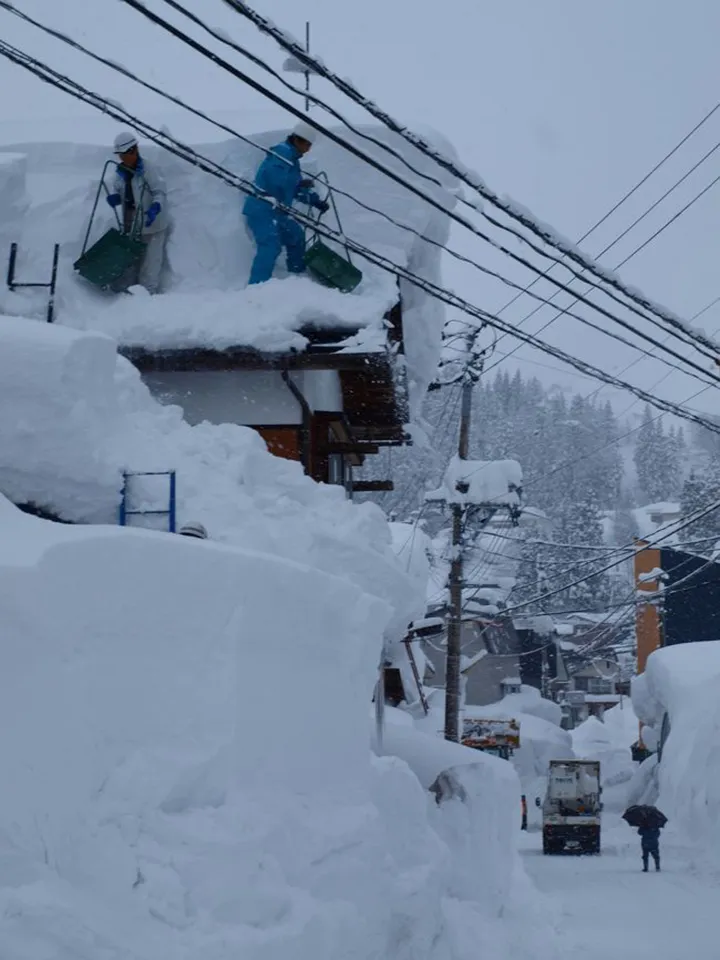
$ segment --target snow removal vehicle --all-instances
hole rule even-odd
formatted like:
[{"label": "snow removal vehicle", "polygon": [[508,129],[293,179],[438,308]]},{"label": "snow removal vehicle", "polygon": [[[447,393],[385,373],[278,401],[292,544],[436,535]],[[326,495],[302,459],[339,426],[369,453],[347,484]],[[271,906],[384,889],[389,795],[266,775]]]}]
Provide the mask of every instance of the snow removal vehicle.
[{"label": "snow removal vehicle", "polygon": [[547,790],[542,806],[543,854],[568,852],[600,854],[601,844],[601,805],[600,764],[597,760],[550,760]]},{"label": "snow removal vehicle", "polygon": [[463,728],[461,741],[463,745],[499,756],[503,759],[509,759],[513,753],[520,745],[520,726],[515,719],[486,719],[466,717],[463,721]]}]

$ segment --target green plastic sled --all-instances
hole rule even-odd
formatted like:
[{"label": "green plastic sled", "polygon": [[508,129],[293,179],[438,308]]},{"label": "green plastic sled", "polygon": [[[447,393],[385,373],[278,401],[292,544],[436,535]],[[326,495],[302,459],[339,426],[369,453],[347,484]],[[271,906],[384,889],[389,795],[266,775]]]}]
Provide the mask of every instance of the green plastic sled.
[{"label": "green plastic sled", "polygon": [[134,220],[127,231],[123,230],[118,211],[113,207],[117,228],[110,228],[97,242],[88,246],[101,194],[110,195],[105,181],[109,170],[117,165],[115,161],[106,161],[98,185],[80,256],[74,263],[74,269],[87,281],[102,289],[120,292],[137,282],[139,268],[145,253],[146,244],[141,238],[143,210],[142,196],[137,207]]},{"label": "green plastic sled", "polygon": [[91,247],[82,254],[74,264],[74,268],[84,279],[103,289],[121,289],[133,283],[145,252],[146,244],[138,238],[122,234],[117,228],[111,228]]},{"label": "green plastic sled", "polygon": [[305,259],[306,268],[312,277],[323,285],[337,289],[345,293],[351,292],[358,286],[362,279],[362,272],[344,257],[331,249],[319,239],[315,239],[306,250]]},{"label": "green plastic sled", "polygon": [[[345,293],[350,293],[359,285],[363,278],[362,272],[352,263],[348,245],[344,244],[345,256],[335,251],[322,241],[316,230],[309,228],[306,232],[307,246],[305,257],[306,270],[317,282]],[[322,170],[315,179],[324,183],[327,188],[327,198],[336,219],[338,233],[342,235],[343,231],[333,191],[327,174]],[[319,213],[314,223],[319,223],[323,213]]]}]

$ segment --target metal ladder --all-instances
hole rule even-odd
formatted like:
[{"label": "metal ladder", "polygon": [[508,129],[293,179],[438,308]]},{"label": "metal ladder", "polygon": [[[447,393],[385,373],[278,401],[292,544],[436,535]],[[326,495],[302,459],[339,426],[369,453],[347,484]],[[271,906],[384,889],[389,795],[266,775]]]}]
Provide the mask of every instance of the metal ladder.
[{"label": "metal ladder", "polygon": [[[176,470],[170,471],[148,471],[124,472],[123,477],[122,497],[119,509],[119,525],[128,526],[128,517],[135,516],[168,516],[168,532],[176,533]],[[167,476],[169,480],[169,493],[168,508],[164,510],[134,510],[128,509],[130,479],[134,477],[146,477],[149,476]]]},{"label": "metal ladder", "polygon": [[54,323],[55,298],[59,256],[59,244],[54,244],[53,256],[50,281],[45,283],[31,282],[18,282],[15,277],[18,248],[18,243],[11,243],[6,281],[8,289],[13,292],[19,288],[47,288],[49,292],[49,299],[46,317],[48,323]]}]

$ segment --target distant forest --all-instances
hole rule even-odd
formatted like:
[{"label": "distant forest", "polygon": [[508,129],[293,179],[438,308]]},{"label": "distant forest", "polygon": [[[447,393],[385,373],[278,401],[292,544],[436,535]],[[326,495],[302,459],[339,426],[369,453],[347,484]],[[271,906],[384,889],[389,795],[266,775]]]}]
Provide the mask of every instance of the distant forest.
[{"label": "distant forest", "polygon": [[[567,582],[574,578],[573,569],[581,561],[583,575],[604,565],[602,547],[628,544],[638,532],[632,508],[660,501],[679,501],[686,513],[720,499],[720,437],[700,428],[690,436],[651,408],[638,406],[634,419],[619,419],[608,401],[600,396],[573,394],[520,375],[499,371],[475,387],[469,456],[479,460],[517,459],[524,472],[523,504],[542,512],[546,518],[527,539],[549,541],[563,546],[527,544],[514,599],[536,594],[539,577],[548,576],[554,590],[564,579],[557,574],[567,570]],[[454,386],[428,393],[423,412],[428,442],[384,451],[363,476],[393,477],[395,491],[372,498],[394,519],[416,519],[420,510],[429,533],[434,534],[448,519],[422,506],[425,491],[436,486],[458,444],[460,387]],[[579,587],[551,598],[549,611],[573,605],[601,611],[627,588],[627,573],[597,576]],[[683,539],[720,536],[720,509],[683,531]],[[692,548],[705,554],[715,546],[710,542]]]}]

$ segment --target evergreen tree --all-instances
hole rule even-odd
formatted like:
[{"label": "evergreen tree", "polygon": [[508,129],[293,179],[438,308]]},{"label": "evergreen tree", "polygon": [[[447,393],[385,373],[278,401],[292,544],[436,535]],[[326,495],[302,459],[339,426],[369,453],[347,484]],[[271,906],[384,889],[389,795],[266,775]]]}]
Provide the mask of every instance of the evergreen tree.
[{"label": "evergreen tree", "polygon": [[[704,511],[720,499],[720,464],[714,460],[704,472],[693,470],[684,483],[680,499],[681,513],[685,516]],[[720,538],[720,507],[685,527],[681,534],[684,541],[705,538]],[[690,549],[695,553],[710,555],[715,547],[715,539],[710,539],[706,542],[694,544]]]},{"label": "evergreen tree", "polygon": [[646,503],[658,502],[671,499],[678,491],[680,468],[680,450],[675,433],[665,434],[662,419],[656,419],[653,415],[650,407],[646,405],[643,416],[643,422],[638,434],[635,449],[634,458],[639,488]]}]

